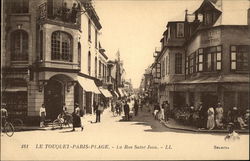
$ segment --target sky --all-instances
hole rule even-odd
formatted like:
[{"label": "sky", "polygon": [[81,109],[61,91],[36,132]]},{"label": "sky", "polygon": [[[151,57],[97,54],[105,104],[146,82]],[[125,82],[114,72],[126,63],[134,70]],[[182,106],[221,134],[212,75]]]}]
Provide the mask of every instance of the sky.
[{"label": "sky", "polygon": [[190,13],[199,7],[203,0],[94,0],[93,4],[100,19],[102,25],[101,34],[101,43],[103,48],[105,49],[109,59],[114,59],[118,50],[120,51],[121,59],[123,60],[126,73],[126,78],[132,80],[132,84],[134,88],[138,88],[146,68],[154,62],[153,55],[156,47],[160,48],[160,40],[168,22],[169,21],[184,20],[185,10],[188,9],[188,13]]}]

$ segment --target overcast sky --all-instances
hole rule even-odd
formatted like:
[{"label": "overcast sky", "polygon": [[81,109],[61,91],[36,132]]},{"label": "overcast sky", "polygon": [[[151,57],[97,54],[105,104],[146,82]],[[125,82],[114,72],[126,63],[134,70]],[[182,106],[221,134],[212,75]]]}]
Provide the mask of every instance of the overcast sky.
[{"label": "overcast sky", "polygon": [[109,59],[114,59],[117,51],[119,49],[121,56],[121,58],[124,62],[124,67],[126,71],[126,78],[131,78],[134,89],[135,88],[139,87],[142,76],[145,70],[153,61],[153,53],[156,47],[160,47],[160,40],[164,31],[166,30],[167,21],[184,20],[185,9],[189,9],[189,13],[198,8],[202,1],[203,0],[157,0],[159,1],[151,0],[94,0],[94,5],[102,26],[101,44],[105,49]]}]

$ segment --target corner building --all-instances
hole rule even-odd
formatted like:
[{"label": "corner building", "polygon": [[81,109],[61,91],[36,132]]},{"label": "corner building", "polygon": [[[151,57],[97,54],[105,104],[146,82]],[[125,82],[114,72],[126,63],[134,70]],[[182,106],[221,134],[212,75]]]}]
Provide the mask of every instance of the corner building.
[{"label": "corner building", "polygon": [[[3,37],[1,59],[2,57],[2,86],[1,90],[2,96],[2,102],[6,102],[8,110],[11,116],[22,118],[27,123],[39,122],[39,109],[44,102],[46,108],[48,120],[54,120],[62,110],[63,103],[65,103],[70,113],[74,111],[74,104],[78,103],[80,107],[88,113],[93,113],[93,101],[98,100],[100,92],[95,84],[101,81],[97,76],[100,51],[99,38],[101,26],[99,19],[90,1],[84,0],[4,0],[3,4],[2,37]],[[101,68],[106,70],[105,66]]]}]

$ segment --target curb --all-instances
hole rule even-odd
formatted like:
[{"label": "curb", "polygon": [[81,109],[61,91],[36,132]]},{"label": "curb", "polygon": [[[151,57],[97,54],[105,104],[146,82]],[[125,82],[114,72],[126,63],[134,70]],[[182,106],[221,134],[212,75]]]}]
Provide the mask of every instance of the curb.
[{"label": "curb", "polygon": [[[199,133],[211,133],[209,134],[214,133],[228,133],[228,131],[226,130],[201,130],[197,129],[197,130],[185,128],[182,128],[172,127],[166,124],[168,123],[164,122],[166,121],[160,120],[160,124],[161,123],[166,127],[170,129],[178,130],[187,131]],[[236,130],[236,132],[244,134],[249,134],[249,130]]]}]

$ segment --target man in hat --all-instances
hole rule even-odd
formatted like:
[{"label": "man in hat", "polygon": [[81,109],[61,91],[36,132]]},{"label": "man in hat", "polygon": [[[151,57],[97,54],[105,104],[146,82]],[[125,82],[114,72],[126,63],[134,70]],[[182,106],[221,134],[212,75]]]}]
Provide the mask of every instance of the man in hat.
[{"label": "man in hat", "polygon": [[2,103],[1,112],[1,124],[2,122],[1,126],[1,128],[3,124],[4,125],[8,116],[8,113],[6,107],[6,103]]}]

